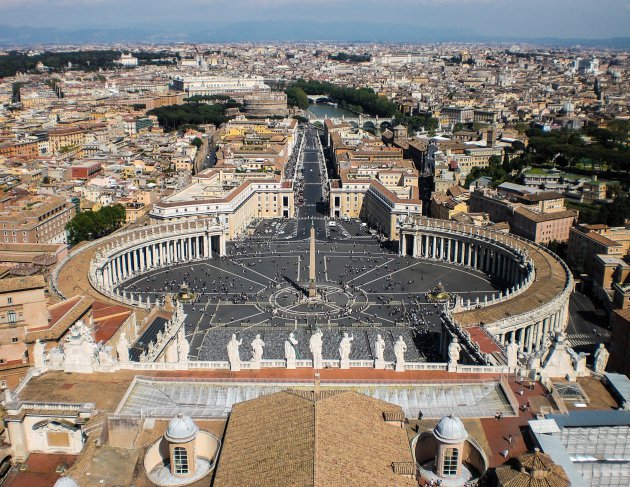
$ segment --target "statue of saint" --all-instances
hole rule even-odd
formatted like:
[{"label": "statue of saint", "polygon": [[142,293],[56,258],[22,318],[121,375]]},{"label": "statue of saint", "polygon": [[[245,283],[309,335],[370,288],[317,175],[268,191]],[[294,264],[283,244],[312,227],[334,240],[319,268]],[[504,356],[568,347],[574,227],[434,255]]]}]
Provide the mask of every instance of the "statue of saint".
[{"label": "statue of saint", "polygon": [[512,338],[510,343],[506,346],[507,358],[507,364],[509,368],[513,368],[518,366],[518,360],[519,344],[514,341],[514,338]]},{"label": "statue of saint", "polygon": [[232,370],[240,370],[240,362],[239,347],[242,343],[242,339],[237,341],[236,334],[232,334],[232,339],[228,342],[227,347],[228,359],[230,363]]},{"label": "statue of saint", "polygon": [[310,338],[309,343],[309,348],[312,354],[313,358],[313,368],[317,369],[321,369],[323,364],[322,353],[322,349],[323,341],[322,339],[323,335],[322,331],[318,328],[315,332]]},{"label": "statue of saint", "polygon": [[339,345],[339,351],[340,357],[342,361],[348,361],[350,356],[352,344],[351,342],[355,339],[353,336],[349,336],[347,332],[344,332],[343,337]]},{"label": "statue of saint", "polygon": [[45,346],[43,342],[39,339],[37,339],[34,345],[33,351],[34,359],[34,366],[37,368],[42,368],[45,364]]},{"label": "statue of saint", "polygon": [[458,342],[458,338],[454,336],[450,344],[448,349],[449,363],[453,365],[457,364],[460,358],[461,346]]},{"label": "statue of saint", "polygon": [[608,351],[605,347],[603,343],[600,343],[594,355],[594,369],[596,373],[604,373],[606,368],[610,353]]},{"label": "statue of saint", "polygon": [[260,334],[257,334],[255,338],[251,343],[252,351],[252,361],[256,362],[260,362],[262,358],[263,354],[263,347],[265,346],[265,342],[261,339]]},{"label": "statue of saint", "polygon": [[117,343],[116,348],[118,359],[120,363],[129,363],[129,343],[127,339],[124,331],[122,331],[120,335]]},{"label": "statue of saint", "polygon": [[294,334],[292,331],[289,336],[285,342],[285,358],[289,361],[295,361],[297,354],[296,348],[295,348],[298,343],[297,338],[296,340]]},{"label": "statue of saint", "polygon": [[190,345],[188,341],[185,337],[184,333],[181,333],[178,337],[177,343],[178,349],[178,360],[181,364],[181,362],[188,362],[190,349]]},{"label": "statue of saint", "polygon": [[400,336],[394,345],[394,351],[396,359],[396,370],[404,370],[405,360],[405,353],[407,350],[407,346],[404,341],[402,336]]},{"label": "statue of saint", "polygon": [[375,357],[377,361],[381,361],[381,363],[384,359],[385,342],[383,338],[378,333],[374,346]]}]

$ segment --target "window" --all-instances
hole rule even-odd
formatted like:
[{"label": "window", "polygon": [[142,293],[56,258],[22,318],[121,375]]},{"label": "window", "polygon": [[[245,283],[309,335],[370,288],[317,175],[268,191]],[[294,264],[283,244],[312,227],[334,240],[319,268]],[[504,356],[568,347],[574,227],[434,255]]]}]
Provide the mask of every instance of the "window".
[{"label": "window", "polygon": [[12,337],[12,343],[16,343],[20,340],[19,339],[18,337]]},{"label": "window", "polygon": [[179,447],[175,447],[173,452],[174,472],[176,474],[188,474],[189,472],[187,452],[186,448]]},{"label": "window", "polygon": [[12,304],[13,302],[12,297],[8,297],[7,300],[7,304]]},{"label": "window", "polygon": [[456,476],[457,474],[458,458],[459,454],[458,449],[454,448],[447,448],[444,453],[443,476]]},{"label": "window", "polygon": [[17,321],[17,317],[15,311],[11,310],[9,310],[8,313],[8,319],[9,323],[14,323]]}]

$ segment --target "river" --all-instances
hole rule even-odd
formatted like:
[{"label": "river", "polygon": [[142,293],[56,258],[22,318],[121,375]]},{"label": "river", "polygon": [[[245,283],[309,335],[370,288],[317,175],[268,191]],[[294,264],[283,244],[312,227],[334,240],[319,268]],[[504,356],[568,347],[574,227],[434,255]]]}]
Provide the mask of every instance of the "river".
[{"label": "river", "polygon": [[307,110],[318,118],[323,118],[326,116],[329,118],[341,118],[342,116],[351,117],[357,117],[357,114],[349,110],[336,106],[325,103],[319,104],[310,104]]},{"label": "river", "polygon": [[[342,116],[356,118],[357,114],[349,110],[336,106],[325,103],[319,104],[309,104],[308,111],[315,115],[318,118],[342,118]],[[366,130],[379,138],[382,134],[382,129],[378,127],[375,129],[368,129]]]}]

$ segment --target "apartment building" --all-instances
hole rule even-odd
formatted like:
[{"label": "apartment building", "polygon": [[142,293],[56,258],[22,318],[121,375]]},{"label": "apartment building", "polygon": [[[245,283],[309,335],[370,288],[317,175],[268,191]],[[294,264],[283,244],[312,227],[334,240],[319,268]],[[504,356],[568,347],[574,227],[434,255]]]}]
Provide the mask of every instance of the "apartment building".
[{"label": "apartment building", "polygon": [[592,203],[606,199],[606,196],[608,187],[606,182],[597,180],[597,176],[594,176],[593,180],[589,181],[583,183],[582,190],[583,201],[586,203]]},{"label": "apartment building", "polygon": [[512,233],[536,242],[545,244],[553,241],[566,242],[569,238],[570,230],[577,220],[578,213],[574,210],[566,209],[563,196],[558,193],[538,190],[510,183],[504,183],[495,190],[485,188],[477,189],[471,193],[470,204],[470,211],[488,213],[493,222],[507,222],[510,226]]},{"label": "apartment building", "polygon": [[0,388],[14,388],[25,374],[29,366],[29,356],[26,341],[26,335],[28,328],[34,328],[48,325],[47,301],[45,294],[45,280],[41,275],[31,277],[8,278],[0,280]]},{"label": "apartment building", "polygon": [[622,227],[610,227],[604,224],[582,224],[570,229],[567,251],[567,261],[571,265],[582,270],[587,274],[593,275],[595,256],[601,255],[623,259],[627,255],[630,248],[630,225]]},{"label": "apartment building", "polygon": [[287,119],[270,121],[262,120],[250,120],[243,118],[239,118],[225,125],[214,137],[218,148],[216,154],[217,159],[216,167],[233,167],[239,170],[252,173],[259,172],[273,172],[280,173],[288,161],[296,142],[297,134],[297,120]]},{"label": "apartment building", "polygon": [[[418,180],[419,176],[412,161],[403,157],[403,149],[398,146],[385,145],[380,139],[344,123],[336,124],[326,119],[325,130],[328,135],[329,149],[338,178],[330,181],[330,216],[334,218],[361,218],[388,238],[394,240],[398,238],[397,221],[402,215],[422,214],[422,203],[419,198]],[[393,140],[400,140],[404,127],[398,126],[393,129]]]},{"label": "apartment building", "polygon": [[[438,192],[434,192],[431,197],[431,203],[430,214],[432,218],[451,220],[454,214],[468,213],[468,195],[464,196],[454,196],[447,191],[446,193]],[[457,190],[459,187],[455,187]]]},{"label": "apartment building", "polygon": [[56,196],[21,194],[12,193],[0,196],[0,242],[11,243],[66,243],[66,225],[74,216],[76,212],[75,206],[63,198]]}]

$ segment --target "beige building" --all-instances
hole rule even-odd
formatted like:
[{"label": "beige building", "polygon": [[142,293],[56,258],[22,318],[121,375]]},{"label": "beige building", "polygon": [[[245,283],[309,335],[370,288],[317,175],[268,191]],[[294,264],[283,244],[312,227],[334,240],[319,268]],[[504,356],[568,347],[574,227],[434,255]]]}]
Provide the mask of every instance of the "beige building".
[{"label": "beige building", "polygon": [[597,180],[597,176],[595,176],[593,180],[584,183],[582,188],[583,194],[583,201],[587,203],[593,203],[597,201],[606,200],[607,186],[606,182]]},{"label": "beige building", "polygon": [[579,225],[571,229],[568,241],[567,255],[567,259],[570,264],[575,267],[580,268],[589,275],[593,275],[593,267],[595,256],[600,255],[604,255],[610,257],[622,258],[626,256],[630,247],[630,225],[623,227],[610,227],[604,224],[589,225]]},{"label": "beige building", "polygon": [[446,220],[452,220],[454,215],[468,212],[468,203],[469,195],[468,191],[458,186],[452,186],[445,191],[447,192],[434,192],[431,197],[431,217]]},{"label": "beige building", "polygon": [[[330,218],[360,218],[388,238],[394,240],[398,238],[397,222],[401,217],[411,215],[420,215],[422,211],[422,203],[419,198],[418,173],[411,160],[403,158],[403,150],[399,147],[387,146],[380,140],[370,134],[344,123],[336,124],[329,120],[325,120],[325,130],[329,143],[329,152],[334,162],[338,178],[330,181]],[[402,126],[394,127],[394,133],[398,134],[406,129]],[[398,141],[399,135],[394,135],[394,139]]]},{"label": "beige building", "polygon": [[151,221],[177,221],[194,220],[213,216],[228,225],[229,231],[228,239],[232,239],[245,233],[245,229],[254,219],[271,218],[289,218],[294,216],[294,194],[292,182],[283,180],[278,176],[271,174],[252,175],[225,168],[206,171],[195,177],[188,187],[155,203],[150,213]]},{"label": "beige building", "polygon": [[66,225],[74,216],[76,212],[75,206],[58,196],[36,196],[25,194],[5,194],[0,199],[0,241],[7,243],[66,243]]},{"label": "beige building", "polygon": [[19,383],[19,379],[25,375],[29,365],[29,356],[26,343],[26,334],[28,329],[48,325],[47,303],[45,293],[45,282],[42,276],[11,278],[0,280],[0,385],[3,389],[8,387],[13,389]]},{"label": "beige building", "polygon": [[0,279],[0,388],[9,388],[14,389],[33,363],[33,346],[36,340],[41,340],[48,349],[56,345],[70,327],[78,320],[85,317],[90,312],[93,300],[82,296],[77,296],[48,306],[46,292],[46,281],[42,275]]},{"label": "beige building", "polygon": [[270,173],[280,174],[288,161],[295,145],[297,134],[297,120],[292,119],[274,120],[259,120],[240,117],[228,123],[219,131],[214,136],[218,148],[216,154],[217,160],[215,168],[232,167],[240,171],[251,173]]},{"label": "beige building", "polygon": [[475,190],[471,195],[469,206],[471,211],[488,213],[493,222],[507,222],[510,226],[512,233],[536,242],[545,244],[553,241],[566,242],[569,238],[570,230],[577,220],[577,211],[565,209],[564,197],[558,193],[537,190],[509,183],[504,183],[495,190],[484,188]]}]

